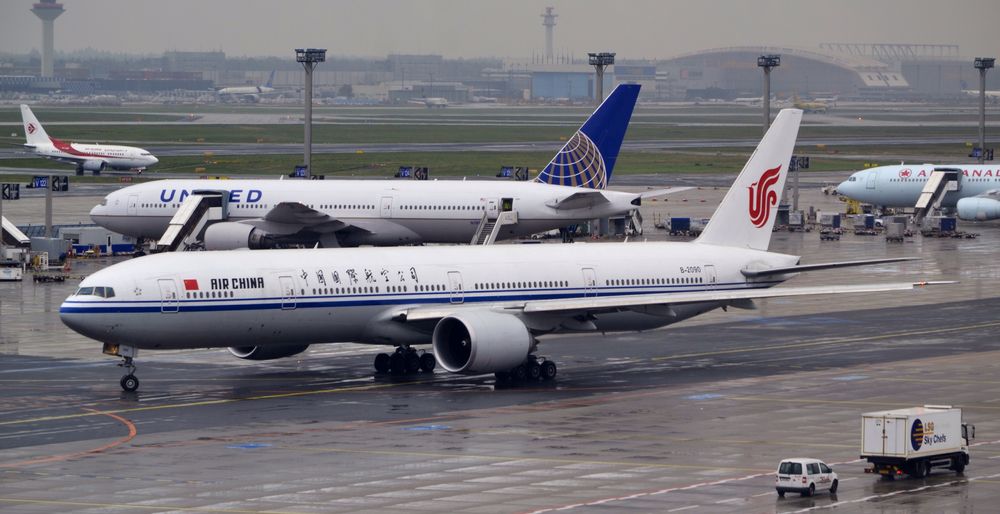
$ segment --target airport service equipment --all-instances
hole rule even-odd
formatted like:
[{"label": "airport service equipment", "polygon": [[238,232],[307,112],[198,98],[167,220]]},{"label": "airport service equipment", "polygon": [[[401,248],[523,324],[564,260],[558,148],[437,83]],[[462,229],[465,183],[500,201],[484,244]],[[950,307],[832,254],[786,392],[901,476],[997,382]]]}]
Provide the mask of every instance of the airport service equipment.
[{"label": "airport service equipment", "polygon": [[961,474],[970,460],[968,445],[970,439],[974,438],[975,427],[963,422],[961,409],[944,406],[927,406],[866,413],[862,416],[862,458],[873,464],[866,472],[879,474],[890,479],[903,474],[918,478],[928,476],[932,468],[947,468]]}]

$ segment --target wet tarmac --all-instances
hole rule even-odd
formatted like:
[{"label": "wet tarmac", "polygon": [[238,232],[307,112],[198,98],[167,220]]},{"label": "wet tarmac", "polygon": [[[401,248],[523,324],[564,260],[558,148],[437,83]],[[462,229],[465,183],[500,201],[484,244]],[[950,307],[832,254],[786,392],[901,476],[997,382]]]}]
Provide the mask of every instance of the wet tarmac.
[{"label": "wet tarmac", "polygon": [[[793,512],[815,510],[918,512],[992,511],[1000,498],[1000,317],[1000,266],[996,262],[1000,224],[964,224],[961,228],[980,233],[977,239],[912,238],[898,245],[877,237],[846,235],[839,241],[820,241],[817,233],[774,233],[772,250],[803,255],[803,263],[887,256],[921,256],[923,261],[802,275],[788,285],[958,279],[961,283],[902,294],[854,295],[760,302],[760,310],[716,312],[669,328],[645,333],[568,335],[546,338],[538,352],[560,363],[555,382],[498,388],[492,376],[456,376],[443,372],[398,378],[372,375],[371,360],[380,349],[355,345],[317,345],[298,357],[266,362],[241,361],[223,350],[139,353],[140,392],[122,393],[115,359],[101,355],[99,345],[70,332],[57,320],[58,305],[77,284],[0,284],[0,512],[542,512],[562,510],[581,512]],[[963,408],[966,421],[977,425],[971,463],[963,476],[939,470],[927,478],[884,482],[864,473],[859,454],[861,412],[924,404],[950,404]],[[812,456],[832,463],[842,482],[837,495],[776,497],[772,474],[780,458]],[[710,186],[643,206],[646,223],[671,211],[707,217],[725,188]],[[75,260],[70,273],[77,278],[109,264],[116,259]],[[837,207],[836,201],[818,194],[813,182],[806,204],[823,210]],[[93,199],[77,198],[67,202],[67,219],[89,209]],[[648,227],[646,239],[663,240],[664,232]]]}]

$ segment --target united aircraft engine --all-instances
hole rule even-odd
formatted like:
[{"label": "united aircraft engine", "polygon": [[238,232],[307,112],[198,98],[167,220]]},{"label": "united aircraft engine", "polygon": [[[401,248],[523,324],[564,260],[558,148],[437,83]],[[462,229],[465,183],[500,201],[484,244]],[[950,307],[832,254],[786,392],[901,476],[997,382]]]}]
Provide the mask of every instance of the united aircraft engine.
[{"label": "united aircraft engine", "polygon": [[257,361],[271,360],[293,356],[303,352],[307,349],[309,345],[289,345],[285,346],[270,346],[266,347],[254,346],[229,347],[228,349],[231,354],[241,359]]},{"label": "united aircraft engine", "polygon": [[276,247],[275,241],[269,234],[248,224],[233,222],[220,222],[209,226],[205,231],[204,237],[205,249],[212,251],[218,250],[253,249],[267,249]]}]

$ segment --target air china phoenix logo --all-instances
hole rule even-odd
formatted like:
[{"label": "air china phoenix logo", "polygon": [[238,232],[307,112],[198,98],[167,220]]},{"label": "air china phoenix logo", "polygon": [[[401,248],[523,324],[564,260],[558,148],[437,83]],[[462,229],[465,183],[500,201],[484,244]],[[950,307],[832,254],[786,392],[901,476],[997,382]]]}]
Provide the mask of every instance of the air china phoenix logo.
[{"label": "air china phoenix logo", "polygon": [[34,134],[36,130],[37,130],[35,125],[33,123],[29,123],[27,126],[27,130],[28,134]]},{"label": "air china phoenix logo", "polygon": [[899,171],[899,177],[902,178],[909,178],[911,175],[911,170],[909,169],[903,169]]},{"label": "air china phoenix logo", "polygon": [[778,195],[774,190],[779,179],[781,166],[773,168],[767,170],[748,188],[749,196],[749,210],[750,220],[756,228],[760,228],[764,226],[771,217],[772,207],[778,203]]}]

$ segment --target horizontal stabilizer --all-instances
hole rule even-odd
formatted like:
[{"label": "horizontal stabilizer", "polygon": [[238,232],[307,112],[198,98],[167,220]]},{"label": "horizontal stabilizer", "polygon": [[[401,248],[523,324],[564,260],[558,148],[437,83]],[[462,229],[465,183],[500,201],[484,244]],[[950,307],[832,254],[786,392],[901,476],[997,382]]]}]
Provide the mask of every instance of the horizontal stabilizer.
[{"label": "horizontal stabilizer", "polygon": [[644,199],[649,198],[653,198],[681,192],[689,190],[696,189],[693,187],[668,187],[670,188],[659,189],[642,192],[639,196]]},{"label": "horizontal stabilizer", "polygon": [[546,205],[552,208],[560,210],[566,210],[586,208],[590,208],[599,204],[608,203],[609,201],[602,191],[598,190],[584,190],[572,194],[564,198],[547,203]]},{"label": "horizontal stabilizer", "polygon": [[876,259],[823,263],[757,270],[740,270],[745,277],[754,278],[810,271],[881,264],[898,262],[902,262],[920,260],[919,258],[910,257],[894,258]]}]

